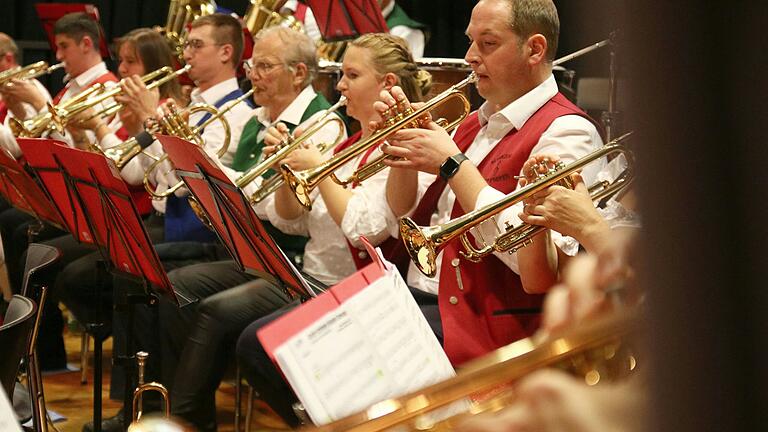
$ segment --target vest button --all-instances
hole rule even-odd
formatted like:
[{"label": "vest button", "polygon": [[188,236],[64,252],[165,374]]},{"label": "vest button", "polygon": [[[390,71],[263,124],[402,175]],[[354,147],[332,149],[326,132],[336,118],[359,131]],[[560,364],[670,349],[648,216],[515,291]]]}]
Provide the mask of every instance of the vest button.
[{"label": "vest button", "polygon": [[368,258],[368,255],[366,251],[358,251],[358,258],[360,259],[364,259]]},{"label": "vest button", "polygon": [[449,298],[449,302],[453,305],[459,304],[458,303],[458,298],[456,296],[452,296]]},{"label": "vest button", "polygon": [[455,258],[451,260],[451,265],[454,267],[458,267],[460,263],[460,259],[459,258]]},{"label": "vest button", "polygon": [[257,156],[255,154],[251,154],[248,156],[252,159],[253,159]]}]

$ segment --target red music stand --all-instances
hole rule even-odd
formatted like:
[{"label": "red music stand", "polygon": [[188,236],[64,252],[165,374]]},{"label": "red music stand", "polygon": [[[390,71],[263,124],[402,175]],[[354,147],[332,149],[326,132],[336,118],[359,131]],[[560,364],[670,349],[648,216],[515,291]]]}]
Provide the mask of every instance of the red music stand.
[{"label": "red music stand", "polygon": [[324,41],[330,42],[355,38],[360,35],[368,33],[387,33],[389,30],[384,19],[381,9],[377,0],[307,0],[306,2],[312,11]]},{"label": "red music stand", "polygon": [[35,6],[38,16],[42,23],[45,32],[48,38],[50,45],[55,55],[57,50],[53,28],[56,21],[66,14],[76,12],[83,12],[89,15],[98,24],[100,35],[99,47],[102,58],[111,58],[110,53],[106,41],[105,33],[101,25],[98,8],[92,4],[78,3],[37,3]]},{"label": "red music stand", "polygon": [[61,216],[45,192],[26,170],[23,164],[15,159],[6,149],[0,149],[0,192],[11,205],[20,210],[31,215],[40,221],[45,222],[60,229],[64,229],[64,224]]},{"label": "red music stand", "polygon": [[[102,155],[67,147],[52,140],[39,139],[35,140],[20,140],[19,145],[57,204],[66,213],[67,205],[72,206],[72,216],[68,222],[74,224],[79,233],[88,234],[104,258],[113,264],[111,270],[141,281],[145,290],[149,287],[179,305],[178,300],[145,228],[127,186],[114,166]],[[107,336],[97,330],[103,323],[92,323],[89,327],[95,339],[94,358],[94,425],[101,425],[101,345]],[[141,301],[127,300],[127,353],[132,352],[132,305],[139,302],[154,303],[152,296],[142,294],[138,296],[128,295]],[[130,357],[124,357],[127,379],[133,376]],[[132,399],[127,391],[125,404]],[[130,419],[130,408],[125,411]]]},{"label": "red music stand", "polygon": [[233,184],[223,171],[217,166],[199,146],[174,136],[157,135],[157,137],[176,169],[176,173],[185,183],[204,211],[220,239],[241,270],[269,280],[298,296],[305,298],[314,297],[322,288],[315,286],[310,286],[266,231],[241,190]]},{"label": "red music stand", "polygon": [[95,237],[83,213],[82,208],[76,201],[69,188],[65,174],[59,162],[54,155],[54,148],[67,146],[62,142],[49,139],[31,138],[17,138],[17,142],[24,155],[29,167],[37,178],[51,201],[57,209],[66,229],[81,243],[90,244],[95,244]]}]

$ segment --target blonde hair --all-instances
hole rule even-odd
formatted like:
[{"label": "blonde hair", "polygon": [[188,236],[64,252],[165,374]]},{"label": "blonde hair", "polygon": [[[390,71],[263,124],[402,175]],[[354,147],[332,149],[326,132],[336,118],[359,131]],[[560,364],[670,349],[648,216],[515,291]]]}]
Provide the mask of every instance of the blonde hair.
[{"label": "blonde hair", "polygon": [[432,85],[432,78],[430,73],[419,68],[415,62],[406,42],[403,38],[389,34],[379,33],[364,34],[351,42],[351,46],[370,50],[374,69],[381,74],[393,73],[398,77],[399,85],[409,100],[416,102],[424,100]]}]

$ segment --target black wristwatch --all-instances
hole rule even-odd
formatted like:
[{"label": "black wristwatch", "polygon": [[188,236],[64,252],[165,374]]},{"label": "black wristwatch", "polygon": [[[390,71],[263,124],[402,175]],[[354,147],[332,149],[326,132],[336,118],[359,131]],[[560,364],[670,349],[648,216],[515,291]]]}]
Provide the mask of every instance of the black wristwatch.
[{"label": "black wristwatch", "polygon": [[442,178],[447,181],[451,178],[457,173],[459,169],[461,164],[469,158],[461,152],[455,155],[448,158],[441,164],[439,169],[439,173]]}]

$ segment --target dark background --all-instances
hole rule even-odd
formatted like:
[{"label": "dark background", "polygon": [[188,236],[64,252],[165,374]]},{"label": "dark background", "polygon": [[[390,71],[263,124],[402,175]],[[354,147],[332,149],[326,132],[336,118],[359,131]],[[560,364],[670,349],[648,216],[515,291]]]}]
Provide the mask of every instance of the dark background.
[{"label": "dark background", "polygon": [[[412,18],[430,26],[431,35],[425,50],[425,57],[462,57],[467,47],[467,40],[464,34],[475,0],[399,0],[398,2]],[[616,14],[607,12],[616,8],[617,1],[599,0],[584,0],[574,1],[561,0],[555,1],[560,13],[562,30],[558,57],[572,52],[606,38],[611,30],[618,27],[615,18]],[[109,41],[137,27],[159,25],[164,25],[167,16],[168,2],[164,0],[91,0],[100,10],[102,25]],[[45,36],[34,8],[34,3],[53,3],[44,1],[16,0],[0,0],[0,30],[21,41],[36,41],[36,44],[22,44],[26,49],[22,64],[49,58],[51,52],[43,50],[47,47]],[[570,69],[576,70],[577,76],[607,76],[607,51],[603,49],[566,65]],[[246,0],[218,0],[218,5],[242,15],[250,2]],[[54,90],[60,83],[59,75],[55,75],[48,83]],[[57,0],[61,3],[77,3],[77,1]]]}]

